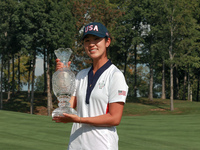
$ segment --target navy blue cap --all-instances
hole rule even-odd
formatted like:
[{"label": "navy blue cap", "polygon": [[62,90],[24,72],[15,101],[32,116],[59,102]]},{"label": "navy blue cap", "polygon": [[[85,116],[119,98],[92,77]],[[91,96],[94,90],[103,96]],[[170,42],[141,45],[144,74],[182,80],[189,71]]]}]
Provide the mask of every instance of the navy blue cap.
[{"label": "navy blue cap", "polygon": [[103,24],[96,22],[92,22],[85,26],[83,35],[82,40],[83,40],[85,36],[89,34],[96,35],[96,36],[104,38],[105,37],[109,37],[109,34],[107,29]]}]

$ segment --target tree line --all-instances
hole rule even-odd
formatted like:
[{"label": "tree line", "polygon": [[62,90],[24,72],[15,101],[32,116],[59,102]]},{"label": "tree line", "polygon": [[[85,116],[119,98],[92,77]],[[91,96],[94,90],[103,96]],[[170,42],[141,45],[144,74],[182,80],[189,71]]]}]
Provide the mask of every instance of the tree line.
[{"label": "tree line", "polygon": [[[71,69],[76,72],[91,65],[91,61],[84,52],[81,37],[84,25],[91,22],[101,22],[107,27],[112,37],[112,42],[109,51],[109,57],[114,64],[121,69],[125,76],[129,87],[129,92],[128,99],[132,100],[139,95],[143,97],[148,97],[150,101],[155,97],[160,97],[163,99],[169,98],[171,102],[170,110],[174,110],[173,99],[192,100],[199,101],[199,78],[200,57],[199,52],[200,32],[200,1],[196,0],[129,0],[122,1],[118,0],[31,0],[0,0],[0,70],[0,89],[1,109],[3,109],[3,92],[7,92],[7,101],[15,97],[16,92],[20,92],[24,85],[28,85],[28,100],[31,104],[30,113],[34,113],[34,90],[40,90],[47,94],[47,99],[48,115],[50,115],[53,108],[52,101],[53,94],[51,84],[52,75],[55,71],[55,59],[54,50],[63,47],[69,47],[73,50],[73,54],[71,58],[72,64]],[[43,57],[44,65],[44,74],[40,77],[35,77],[35,63],[38,56]]]}]

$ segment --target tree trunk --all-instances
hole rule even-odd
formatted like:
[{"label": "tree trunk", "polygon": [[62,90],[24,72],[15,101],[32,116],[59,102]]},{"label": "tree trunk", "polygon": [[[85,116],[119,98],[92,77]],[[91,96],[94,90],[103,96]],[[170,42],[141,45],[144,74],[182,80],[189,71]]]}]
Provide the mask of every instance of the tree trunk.
[{"label": "tree trunk", "polygon": [[150,73],[149,86],[149,97],[148,95],[149,99],[149,100],[153,101],[153,61],[152,63],[153,58],[152,57],[152,51],[151,50],[152,46],[151,48],[152,44],[152,36],[150,39],[149,50],[150,55],[149,53],[150,56],[148,57],[150,57],[149,64]]},{"label": "tree trunk", "polygon": [[14,94],[15,90],[15,73],[14,68],[15,70],[14,59],[14,54],[12,54],[12,97],[14,97],[15,93]]},{"label": "tree trunk", "polygon": [[[55,56],[54,53],[51,53],[51,59],[49,61],[49,66],[57,65],[56,64],[55,60],[53,63],[52,60],[54,60]],[[51,69],[50,70],[50,74],[49,72],[50,78],[50,90],[52,94],[52,78],[53,74],[55,71]],[[53,108],[53,103],[51,108],[52,110]],[[56,71],[56,68],[55,69]]]},{"label": "tree trunk", "polygon": [[134,83],[134,96],[137,97],[137,44],[135,44],[134,48],[135,52],[134,50],[135,56],[135,63],[134,70],[135,68],[134,74],[135,72],[134,78],[135,82]]},{"label": "tree trunk", "polygon": [[178,70],[176,66],[176,98],[179,99],[180,99],[179,90],[180,90],[179,83]]},{"label": "tree trunk", "polygon": [[33,56],[33,60],[32,73],[32,82],[31,95],[31,102],[30,113],[33,114],[34,112],[34,103],[33,105],[34,99],[34,84],[35,74],[35,70],[36,56],[36,51],[35,49]]},{"label": "tree trunk", "polygon": [[186,91],[186,87],[187,79],[187,71],[185,71],[184,78],[183,91],[182,99],[185,100],[186,98],[186,94],[185,96]]},{"label": "tree trunk", "polygon": [[47,91],[47,79],[46,66],[46,49],[44,49],[44,57],[43,61],[44,61],[43,65],[44,73],[44,86],[43,93],[45,94]]},{"label": "tree trunk", "polygon": [[[170,37],[170,41],[169,54],[171,62],[170,67],[170,110],[173,111],[174,109],[173,100],[174,98],[173,97],[174,94],[173,89],[174,91],[173,87],[174,89],[173,84],[173,67],[174,67],[172,62],[174,58],[173,49],[173,26],[171,26],[170,32],[171,36]],[[172,19],[173,21],[173,18]]]},{"label": "tree trunk", "polygon": [[10,100],[10,58],[9,56],[8,63],[8,78],[7,76],[8,80],[8,90],[7,88],[8,92],[7,100]]},{"label": "tree trunk", "polygon": [[197,75],[198,76],[197,79],[198,77],[198,81],[197,85],[198,83],[197,88],[197,97],[196,98],[198,103],[199,99],[199,82],[200,80],[199,71]]},{"label": "tree trunk", "polygon": [[50,67],[49,62],[50,64],[49,55],[49,51],[47,51],[47,73],[46,71],[47,75],[47,98],[48,102],[47,102],[48,116],[52,115],[51,114],[52,108],[52,98],[51,89],[50,82],[51,84],[50,79]]},{"label": "tree trunk", "polygon": [[3,87],[2,89],[3,83],[3,55],[2,53],[1,62],[1,72],[0,85],[1,86],[0,89],[0,110],[4,109],[3,108]]},{"label": "tree trunk", "polygon": [[190,96],[189,94],[190,98],[189,96],[191,103],[193,101],[192,92],[192,87],[190,87]]},{"label": "tree trunk", "polygon": [[173,111],[174,110],[173,99],[173,64],[171,64],[170,67],[170,110]]},{"label": "tree trunk", "polygon": [[162,67],[163,65],[162,70],[162,97],[160,98],[165,99],[166,99],[165,88],[165,65],[163,60],[163,64]]},{"label": "tree trunk", "polygon": [[31,71],[31,60],[29,60],[29,68],[28,72],[29,70],[28,77],[28,102],[31,102],[30,95],[30,85]]},{"label": "tree trunk", "polygon": [[127,62],[127,49],[125,53],[124,64],[124,76],[126,76],[126,72]]},{"label": "tree trunk", "polygon": [[21,85],[20,87],[21,83],[20,74],[21,74],[20,69],[20,53],[19,51],[18,58],[18,92],[20,92],[20,91]]},{"label": "tree trunk", "polygon": [[188,101],[192,101],[192,89],[190,80],[189,71],[188,72]]},{"label": "tree trunk", "polygon": [[153,69],[151,65],[150,66],[150,76],[149,89],[149,100],[151,100],[152,102],[153,98]]}]

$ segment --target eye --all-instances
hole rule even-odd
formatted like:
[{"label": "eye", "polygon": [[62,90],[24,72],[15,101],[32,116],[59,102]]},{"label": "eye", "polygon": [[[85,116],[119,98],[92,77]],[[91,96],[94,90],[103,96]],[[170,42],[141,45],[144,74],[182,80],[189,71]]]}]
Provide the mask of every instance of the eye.
[{"label": "eye", "polygon": [[95,40],[99,40],[101,38],[99,37],[95,37]]},{"label": "eye", "polygon": [[89,42],[89,39],[84,39],[84,42]]}]

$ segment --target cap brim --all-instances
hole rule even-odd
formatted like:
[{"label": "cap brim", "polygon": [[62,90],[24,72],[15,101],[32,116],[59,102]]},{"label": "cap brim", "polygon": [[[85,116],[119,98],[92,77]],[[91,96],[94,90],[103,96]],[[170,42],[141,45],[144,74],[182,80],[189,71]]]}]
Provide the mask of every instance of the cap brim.
[{"label": "cap brim", "polygon": [[102,34],[90,32],[91,33],[85,33],[87,34],[83,35],[82,40],[84,40],[85,36],[88,35],[94,35],[102,38],[106,37],[108,37]]}]

